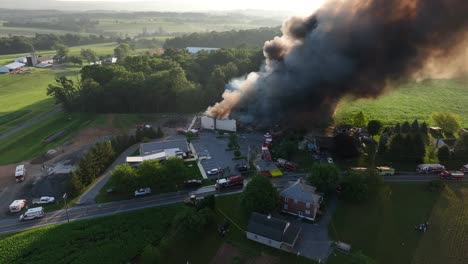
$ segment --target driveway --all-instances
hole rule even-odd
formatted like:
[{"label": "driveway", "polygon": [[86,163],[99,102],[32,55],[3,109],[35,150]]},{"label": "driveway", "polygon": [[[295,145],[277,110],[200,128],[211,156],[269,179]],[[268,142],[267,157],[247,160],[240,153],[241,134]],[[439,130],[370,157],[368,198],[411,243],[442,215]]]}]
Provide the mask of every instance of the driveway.
[{"label": "driveway", "polygon": [[331,252],[331,247],[332,243],[328,235],[328,227],[331,220],[332,215],[336,207],[337,202],[335,197],[331,199],[328,203],[328,207],[326,213],[318,223],[314,224],[307,223],[303,222],[299,219],[296,219],[290,223],[300,226],[302,228],[299,240],[297,242],[295,248],[302,256],[319,261],[321,259],[321,263],[325,263],[328,257]]}]

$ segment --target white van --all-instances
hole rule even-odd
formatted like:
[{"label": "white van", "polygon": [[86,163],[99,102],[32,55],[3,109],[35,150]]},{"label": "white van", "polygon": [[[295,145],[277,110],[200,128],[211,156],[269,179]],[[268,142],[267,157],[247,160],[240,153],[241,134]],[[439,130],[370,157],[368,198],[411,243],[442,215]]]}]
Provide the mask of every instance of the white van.
[{"label": "white van", "polygon": [[18,212],[22,210],[26,204],[26,200],[25,199],[21,199],[19,200],[15,200],[10,204],[9,209],[12,213]]},{"label": "white van", "polygon": [[15,177],[17,182],[21,182],[24,181],[26,173],[26,169],[24,164],[17,166],[15,172]]},{"label": "white van", "polygon": [[40,218],[44,216],[45,215],[43,207],[35,207],[37,208],[32,208],[27,210],[26,213],[22,214],[19,218],[20,221],[27,220],[31,220],[36,218]]}]

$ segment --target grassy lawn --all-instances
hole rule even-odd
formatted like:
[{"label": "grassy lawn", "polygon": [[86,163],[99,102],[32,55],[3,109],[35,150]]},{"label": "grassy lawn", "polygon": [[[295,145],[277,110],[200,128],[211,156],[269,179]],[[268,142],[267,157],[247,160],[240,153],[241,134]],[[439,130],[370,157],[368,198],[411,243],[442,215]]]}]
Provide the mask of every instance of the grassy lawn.
[{"label": "grassy lawn", "polygon": [[[466,243],[464,246],[462,232],[467,229],[468,217],[466,213],[468,192],[467,185],[450,184],[441,194],[427,191],[426,184],[406,183],[397,184],[386,184],[377,195],[365,203],[358,205],[353,205],[340,202],[329,228],[330,236],[335,240],[343,241],[351,244],[354,250],[360,250],[365,254],[373,258],[380,264],[403,263],[412,263],[413,259],[420,263],[446,263],[444,257],[452,256],[457,250],[460,257],[466,250]],[[430,224],[429,232],[423,234],[414,230],[414,225],[426,222],[428,220]],[[331,257],[331,263],[347,263],[337,261],[344,256]],[[445,250],[440,250],[443,243]],[[454,263],[464,263],[462,262],[450,262]]]},{"label": "grassy lawn", "polygon": [[[100,120],[95,114],[74,114],[58,113],[40,122],[33,125],[27,129],[22,130],[4,139],[0,140],[0,164],[9,164],[33,158],[48,150],[60,145],[69,140],[82,129],[87,127],[96,125],[95,122]],[[48,143],[43,142],[44,139],[62,130],[65,130],[64,134],[55,141]]]},{"label": "grassy lawn", "polygon": [[49,84],[53,83],[55,78],[59,76],[66,76],[76,81],[80,69],[76,67],[70,67],[63,69],[34,69],[32,74],[0,75],[0,133],[7,131],[36,116],[51,110],[55,107],[54,100],[46,95],[46,91]]},{"label": "grassy lawn", "polygon": [[[252,263],[261,256],[269,256],[277,258],[278,263],[317,263],[308,259],[302,257],[298,258],[296,255],[287,253],[247,239],[245,233],[248,221],[248,217],[244,214],[240,205],[240,194],[235,195],[221,196],[216,198],[216,220],[217,224],[213,225],[213,228],[209,229],[202,239],[196,243],[182,244],[166,263],[184,263],[188,260],[192,263],[209,263],[220,246],[224,243],[230,244],[239,250],[240,255],[234,260],[225,259],[226,263]],[[229,217],[236,225],[231,223],[230,230],[225,237],[220,237],[216,229],[218,225],[222,224],[226,220],[225,216]],[[184,254],[175,254],[178,252],[184,252]]]},{"label": "grassy lawn", "polygon": [[[117,193],[107,194],[107,190],[114,187],[114,185],[112,182],[112,176],[109,181],[103,187],[100,191],[96,198],[96,202],[100,203],[104,203],[116,201],[132,199],[133,197],[133,193]],[[184,164],[186,165],[188,170],[190,171],[187,179],[202,179],[202,177],[196,162],[185,162]],[[172,185],[167,185],[166,188],[154,188],[154,186],[148,186],[152,188],[152,195],[155,195],[164,193],[175,192],[179,190],[183,190],[184,188],[183,186],[177,187],[175,183]]]},{"label": "grassy lawn", "polygon": [[182,205],[172,205],[94,219],[78,221],[71,223],[39,228],[32,230],[0,237],[0,263],[126,263],[140,254],[145,246],[149,244],[157,245],[168,231],[173,217],[182,209]]},{"label": "grassy lawn", "polygon": [[343,100],[338,107],[335,116],[336,123],[349,123],[355,114],[361,111],[371,119],[377,119],[389,124],[394,124],[398,122],[411,121],[415,119],[422,121],[429,121],[432,112],[452,112],[460,115],[462,123],[465,127],[468,126],[468,107],[465,106],[468,101],[468,94],[466,91],[466,81],[452,80],[429,80],[420,82],[409,82],[401,85],[396,89],[375,100],[369,99],[362,99],[355,101],[351,101]]}]

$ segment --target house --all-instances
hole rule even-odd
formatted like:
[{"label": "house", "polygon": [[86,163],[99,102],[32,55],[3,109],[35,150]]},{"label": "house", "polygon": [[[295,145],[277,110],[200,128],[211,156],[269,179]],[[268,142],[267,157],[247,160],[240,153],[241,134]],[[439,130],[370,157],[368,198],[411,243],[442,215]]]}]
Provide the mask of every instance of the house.
[{"label": "house", "polygon": [[279,177],[283,175],[282,171],[275,165],[273,161],[270,160],[258,159],[255,164],[257,171],[261,174],[265,176],[272,177]]},{"label": "house", "polygon": [[454,148],[456,143],[457,138],[449,138],[445,139],[437,138],[439,139],[434,139],[433,144],[438,148],[442,148],[440,147],[447,146],[452,152]]},{"label": "house", "polygon": [[289,252],[294,251],[294,247],[298,239],[301,229],[300,227],[292,225],[288,222],[280,219],[265,215],[254,212],[250,217],[246,233],[247,238],[249,239],[275,248],[284,250]]},{"label": "house", "polygon": [[290,214],[294,215],[311,220],[314,220],[318,211],[320,208],[320,204],[322,201],[322,197],[316,193],[316,187],[311,186],[304,183],[299,179],[291,184],[285,189],[280,192],[281,211]]},{"label": "house", "polygon": [[219,48],[205,47],[187,47],[186,49],[189,53],[194,54],[195,54],[201,51],[212,51],[219,50]]}]

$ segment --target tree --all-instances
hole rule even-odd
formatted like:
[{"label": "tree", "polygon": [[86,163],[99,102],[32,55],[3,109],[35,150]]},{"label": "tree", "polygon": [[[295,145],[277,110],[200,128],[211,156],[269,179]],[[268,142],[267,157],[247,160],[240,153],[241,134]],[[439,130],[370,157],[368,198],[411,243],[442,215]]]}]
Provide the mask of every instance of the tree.
[{"label": "tree", "polygon": [[372,137],[379,134],[382,128],[382,123],[380,121],[376,120],[372,120],[368,122],[367,128],[369,133]]},{"label": "tree", "polygon": [[75,56],[69,56],[67,60],[69,62],[76,65],[82,65],[83,62],[82,61],[79,57]]},{"label": "tree", "polygon": [[341,157],[345,158],[349,158],[356,157],[359,155],[359,150],[357,146],[357,144],[355,140],[352,136],[345,134],[338,134],[333,138],[334,148],[334,153]]},{"label": "tree", "polygon": [[420,133],[424,134],[422,135],[427,135],[428,131],[428,126],[426,122],[423,122],[420,127]]},{"label": "tree", "polygon": [[134,170],[129,164],[125,163],[118,166],[113,170],[111,175],[112,179],[113,187],[115,191],[123,193],[130,192],[138,187],[139,189],[137,175]]},{"label": "tree", "polygon": [[54,45],[54,49],[56,50],[56,58],[57,56],[59,60],[61,60],[68,55],[69,51],[69,47],[65,45],[58,43]]},{"label": "tree", "polygon": [[437,152],[437,156],[439,160],[442,164],[447,164],[450,159],[450,149],[445,145],[440,148],[439,148]]},{"label": "tree", "polygon": [[341,185],[342,189],[342,195],[345,200],[352,202],[360,202],[365,201],[368,197],[369,188],[368,187],[366,176],[358,172],[351,171],[343,180]]},{"label": "tree", "polygon": [[315,163],[311,169],[311,175],[307,179],[308,183],[316,187],[321,192],[329,193],[333,191],[336,187],[338,183],[339,179],[340,171],[338,167],[334,164],[322,163]]},{"label": "tree", "polygon": [[70,111],[73,110],[74,102],[78,90],[76,86],[74,85],[73,81],[68,79],[64,76],[55,79],[56,83],[55,85],[49,83],[47,90],[47,96],[54,96],[56,100],[56,104],[61,103],[66,111]]},{"label": "tree", "polygon": [[464,133],[458,138],[455,144],[453,153],[454,158],[460,162],[466,162],[468,159],[468,134]]},{"label": "tree", "polygon": [[411,125],[411,132],[414,133],[418,133],[420,132],[420,128],[418,120],[414,120],[414,121]]},{"label": "tree", "polygon": [[360,128],[365,127],[368,122],[368,120],[366,116],[364,115],[362,111],[358,112],[353,118],[353,126]]},{"label": "tree", "polygon": [[279,195],[276,188],[272,184],[269,179],[259,175],[255,175],[252,179],[247,185],[244,190],[241,197],[241,204],[245,213],[249,216],[252,212],[267,213],[271,213],[278,207],[279,203]]},{"label": "tree", "polygon": [[397,123],[394,128],[394,133],[398,134],[401,133],[401,128],[400,123]]},{"label": "tree", "polygon": [[91,49],[81,49],[80,54],[80,55],[88,61],[88,63],[95,62],[97,61],[97,56],[96,52]]},{"label": "tree", "polygon": [[124,58],[128,56],[131,50],[131,49],[130,45],[126,43],[123,43],[114,49],[114,53],[115,57],[117,57],[119,61],[123,60]]},{"label": "tree", "polygon": [[384,132],[381,136],[379,142],[378,149],[378,153],[381,154],[385,154],[387,152],[388,148],[388,144],[389,138],[388,134]]},{"label": "tree", "polygon": [[402,124],[401,129],[401,133],[408,134],[406,133],[410,133],[411,129],[411,127],[408,121],[406,121]]},{"label": "tree", "polygon": [[433,113],[431,117],[435,124],[439,127],[443,129],[444,133],[450,134],[454,134],[455,133],[461,128],[460,121],[460,116],[457,115],[452,113],[445,113],[435,112],[437,113]]}]

